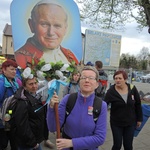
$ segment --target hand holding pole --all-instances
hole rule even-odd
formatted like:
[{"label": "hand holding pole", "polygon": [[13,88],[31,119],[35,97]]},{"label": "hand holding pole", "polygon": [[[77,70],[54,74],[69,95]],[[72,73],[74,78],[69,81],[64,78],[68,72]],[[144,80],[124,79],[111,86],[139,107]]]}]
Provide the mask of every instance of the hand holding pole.
[{"label": "hand holding pole", "polygon": [[60,138],[60,124],[59,120],[58,107],[58,103],[55,103],[54,107],[55,113],[56,126],[57,138],[57,139]]}]

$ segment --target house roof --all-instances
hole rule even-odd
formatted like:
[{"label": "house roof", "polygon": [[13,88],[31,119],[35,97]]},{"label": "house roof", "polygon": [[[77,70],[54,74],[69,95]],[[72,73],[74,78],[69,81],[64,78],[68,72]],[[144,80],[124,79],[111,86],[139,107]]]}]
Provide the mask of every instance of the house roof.
[{"label": "house roof", "polygon": [[81,33],[83,38],[84,36],[85,38],[85,34],[83,33]]},{"label": "house roof", "polygon": [[3,34],[8,36],[12,36],[12,29],[11,25],[7,24],[6,23],[4,30],[3,29]]}]

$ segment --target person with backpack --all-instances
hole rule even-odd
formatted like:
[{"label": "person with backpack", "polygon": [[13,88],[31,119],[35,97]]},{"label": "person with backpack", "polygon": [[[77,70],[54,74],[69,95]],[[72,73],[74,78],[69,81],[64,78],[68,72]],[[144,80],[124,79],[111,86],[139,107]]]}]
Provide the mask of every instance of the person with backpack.
[{"label": "person with backpack", "polygon": [[[2,63],[2,74],[0,76],[0,108],[0,110],[5,99],[11,96],[16,92],[20,85],[21,87],[22,85],[22,83],[20,79],[16,77],[16,69],[18,65],[17,64],[15,61],[9,59]],[[14,136],[11,131],[5,131],[4,126],[2,122],[2,118],[0,116],[0,150],[4,150],[7,146],[8,145],[8,141],[10,141],[11,150],[17,150],[16,144],[14,140]]]},{"label": "person with backpack", "polygon": [[96,61],[95,64],[95,68],[98,70],[99,74],[99,86],[96,90],[95,92],[97,96],[104,98],[105,93],[107,88],[108,80],[108,76],[102,68],[103,68],[103,64],[102,61]]},{"label": "person with backpack", "polygon": [[33,150],[31,149],[37,150],[41,150],[40,142],[41,143],[44,139],[45,141],[45,131],[47,126],[46,125],[46,107],[42,107],[43,105],[41,98],[42,97],[40,94],[36,94],[36,92],[38,89],[38,82],[36,77],[32,74],[29,74],[31,75],[24,77],[23,75],[22,79],[22,83],[23,85],[14,95],[14,100],[15,98],[17,100],[17,104],[15,108],[13,116],[15,121],[14,124],[16,126],[12,127],[15,129],[15,137],[17,142],[18,148],[18,150]]},{"label": "person with backpack", "polygon": [[122,142],[125,150],[133,150],[133,142],[134,132],[136,128],[140,127],[143,119],[141,103],[140,97],[137,89],[134,85],[130,84],[127,83],[128,76],[126,72],[122,70],[119,70],[114,73],[113,78],[115,82],[115,84],[110,87],[107,92],[104,99],[107,103],[107,104],[111,103],[110,116],[110,124],[112,132],[113,138],[113,143],[112,150],[120,150],[122,146]]},{"label": "person with backpack", "polygon": [[[56,124],[54,107],[55,103],[59,103],[58,110],[60,126],[62,127],[63,125],[63,129],[62,138],[56,139],[56,143],[57,149],[61,150],[62,149],[67,150],[72,149],[84,150],[82,149],[91,150],[98,150],[98,146],[102,145],[104,142],[106,137],[107,123],[107,104],[99,98],[95,96],[95,94],[94,90],[97,88],[98,84],[99,75],[98,72],[95,67],[90,66],[86,66],[82,69],[79,83],[80,87],[80,91],[78,91],[77,95],[76,93],[68,94],[59,102],[58,97],[58,96],[55,91],[53,96],[50,101],[49,107],[47,113],[47,122],[49,130],[52,132],[56,131]],[[70,104],[71,103],[71,99],[73,103],[74,101],[73,107],[71,111],[68,116],[68,112],[66,112],[68,105],[67,107],[68,100]],[[99,107],[95,110],[94,104],[96,100],[98,104],[99,102]],[[95,114],[98,114],[96,119]],[[77,97],[72,96],[75,94],[76,96]],[[75,101],[74,100],[75,97]]]},{"label": "person with backpack", "polygon": [[79,83],[80,73],[78,71],[74,71],[72,74],[71,80],[70,81],[68,85],[64,87],[63,92],[63,97],[67,94],[69,94],[77,92],[80,90],[79,84],[77,83]]}]

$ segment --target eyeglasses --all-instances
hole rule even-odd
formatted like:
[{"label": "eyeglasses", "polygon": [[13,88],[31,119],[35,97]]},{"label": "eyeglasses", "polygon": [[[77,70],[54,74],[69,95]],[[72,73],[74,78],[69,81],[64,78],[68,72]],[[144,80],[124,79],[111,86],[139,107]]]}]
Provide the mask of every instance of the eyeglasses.
[{"label": "eyeglasses", "polygon": [[96,78],[91,76],[89,77],[82,76],[81,78],[80,76],[80,80],[86,80],[87,79],[91,81],[94,80],[96,80]]}]

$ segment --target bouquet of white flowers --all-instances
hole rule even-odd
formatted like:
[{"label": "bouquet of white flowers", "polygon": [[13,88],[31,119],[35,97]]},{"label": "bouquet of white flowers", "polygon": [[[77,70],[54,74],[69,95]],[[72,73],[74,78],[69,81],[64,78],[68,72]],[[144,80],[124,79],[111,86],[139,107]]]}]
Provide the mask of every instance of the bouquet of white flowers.
[{"label": "bouquet of white flowers", "polygon": [[70,63],[72,64],[65,64],[60,61],[55,63],[52,62],[48,63],[46,63],[43,59],[41,60],[40,60],[38,64],[36,66],[32,67],[28,67],[24,70],[22,74],[23,78],[33,78],[33,75],[38,76],[36,77],[40,80],[45,80],[50,81],[54,79],[65,81],[69,81],[70,74],[75,71],[76,68],[75,63],[75,62]]},{"label": "bouquet of white flowers", "polygon": [[[39,92],[43,92],[44,90],[48,90],[48,97],[45,104],[41,107],[35,110],[35,112],[39,110],[43,107],[48,104],[54,93],[54,91],[58,94],[59,92],[60,84],[65,85],[67,85],[67,83],[65,82],[69,81],[72,71],[73,73],[76,69],[75,62],[73,62],[70,64],[64,64],[60,61],[55,63],[51,62],[52,63],[47,63],[43,60],[41,60],[35,67],[34,65],[29,67],[28,67],[24,70],[22,74],[23,78],[27,78],[31,79],[35,76],[37,76],[38,81],[42,82],[44,86],[37,91],[37,93]],[[56,123],[57,133],[57,137],[60,137],[60,128],[58,110],[58,103],[56,103],[55,106],[55,113]]]},{"label": "bouquet of white flowers", "polygon": [[41,79],[45,78],[45,79],[49,81],[49,80],[56,79],[64,80],[69,79],[70,73],[71,73],[76,69],[75,64],[73,61],[71,64],[65,64],[60,61],[55,63],[51,62],[52,63],[45,63],[44,59],[43,61],[42,59],[37,65],[35,68],[35,72],[36,72],[38,78]]},{"label": "bouquet of white flowers", "polygon": [[35,66],[28,67],[24,70],[22,74],[23,78],[27,78],[31,79],[34,77],[32,76],[37,76],[38,81],[42,83],[44,83],[44,87],[43,87],[36,92],[40,92],[43,91],[47,89],[48,89],[48,97],[45,105],[47,104],[53,95],[54,91],[56,91],[58,95],[59,92],[60,84],[65,85],[69,82],[72,71],[73,73],[76,69],[75,62],[73,62],[70,64],[65,64],[60,61],[55,63],[52,62],[48,63],[45,62],[43,58],[42,60],[40,60],[38,64]]}]

